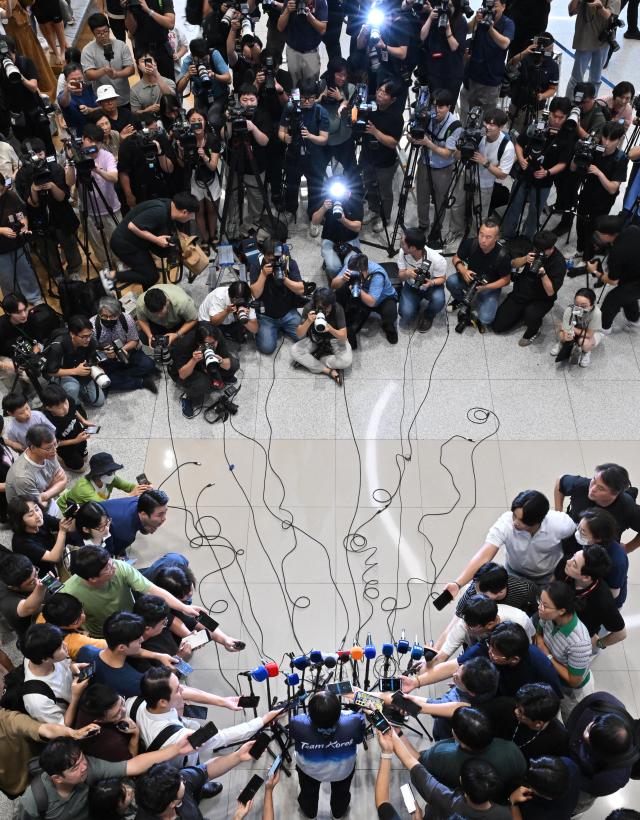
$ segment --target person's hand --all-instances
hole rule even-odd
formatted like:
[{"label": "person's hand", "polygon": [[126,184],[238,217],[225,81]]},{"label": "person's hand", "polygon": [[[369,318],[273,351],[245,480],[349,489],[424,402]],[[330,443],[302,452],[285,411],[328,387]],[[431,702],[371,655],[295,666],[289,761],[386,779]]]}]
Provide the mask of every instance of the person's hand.
[{"label": "person's hand", "polygon": [[252,134],[256,132],[257,129],[255,125],[252,120],[248,119],[247,118],[246,123],[247,131]]},{"label": "person's hand", "polygon": [[168,235],[161,235],[155,238],[156,243],[159,247],[164,248],[168,247],[171,243],[172,237]]},{"label": "person's hand", "polygon": [[546,176],[549,176],[547,169],[541,168],[537,170],[536,170],[533,175],[535,179],[544,179],[548,177]]},{"label": "person's hand", "polygon": [[[473,272],[466,267],[462,268],[463,269],[458,269],[462,276],[465,282],[468,284],[472,281],[473,276]],[[455,583],[456,582],[451,582],[451,585],[456,587],[456,589],[459,589]],[[448,584],[446,588],[453,594],[453,591],[450,589]]]},{"label": "person's hand", "polygon": [[237,751],[238,757],[239,762],[249,762],[253,760],[253,759],[250,753],[251,748],[253,747],[256,741],[254,740],[250,740],[242,745]]},{"label": "person's hand", "polygon": [[193,654],[193,650],[189,643],[183,638],[178,649],[176,653],[177,656],[184,660],[188,660],[191,656]]},{"label": "person's hand", "polygon": [[391,732],[384,734],[378,730],[376,732],[377,739],[382,753],[393,753],[394,748],[393,743],[393,738]]},{"label": "person's hand", "polygon": [[401,687],[402,693],[407,694],[420,687],[417,678],[403,675],[400,675]]},{"label": "person's hand", "polygon": [[149,7],[146,1],[147,0],[140,0],[139,4],[142,9],[145,13],[149,13]]},{"label": "person's hand", "polygon": [[527,159],[523,157],[523,158],[519,159],[518,161],[521,168],[521,169],[526,171],[528,167],[528,163],[529,164]]},{"label": "person's hand", "polygon": [[227,651],[232,652],[237,652],[241,651],[236,645],[236,643],[242,643],[237,639],[233,638],[227,635],[221,643]]},{"label": "person's hand", "polygon": [[86,736],[90,734],[96,730],[102,730],[99,724],[92,723],[78,729],[71,730],[70,734],[73,739],[78,741],[83,740]]},{"label": "person's hand", "polygon": [[521,786],[514,790],[511,794],[509,798],[510,803],[514,803],[517,804],[526,802],[532,799],[535,795],[533,791],[529,787]]},{"label": "person's hand", "polygon": [[40,191],[51,190],[55,184],[51,181],[35,186],[37,191]]},{"label": "person's hand", "polygon": [[73,518],[62,518],[59,524],[59,529],[66,533],[72,531],[75,527],[75,522]]},{"label": "person's hand", "polygon": [[177,756],[183,757],[191,754],[194,750],[189,741],[189,735],[193,733],[191,732],[187,735],[186,735],[176,742],[177,752]]},{"label": "person's hand", "polygon": [[473,161],[480,165],[483,165],[486,161],[487,158],[479,152],[477,151],[473,153],[472,159]]},{"label": "person's hand", "polygon": [[284,139],[285,144],[289,145],[291,144],[293,140],[292,136],[285,132]]},{"label": "person's hand", "polygon": [[317,312],[311,309],[307,315],[307,321],[311,323],[312,324],[314,323],[317,315]]},{"label": "person's hand", "polygon": [[155,659],[160,662],[164,666],[173,669],[177,666],[178,660],[172,656],[166,653],[157,653]]},{"label": "person's hand", "polygon": [[127,729],[121,728],[117,729],[124,734],[134,734],[139,733],[139,728],[135,721],[132,720],[129,716],[125,716],[119,723],[127,723]]},{"label": "person's hand", "polygon": [[325,199],[323,203],[323,207],[325,211],[331,210],[333,206],[333,201],[329,199]]},{"label": "person's hand", "polygon": [[280,778],[280,769],[278,769],[273,776],[266,781],[265,786],[265,790],[272,791],[279,782]]},{"label": "person's hand", "polygon": [[306,127],[302,126],[300,130],[301,136],[306,139],[308,136],[309,138],[310,133]]},{"label": "person's hand", "polygon": [[103,68],[103,75],[109,76],[111,78],[115,78],[116,74],[116,70],[110,65],[108,65]]},{"label": "person's hand", "polygon": [[191,64],[188,69],[187,74],[190,77],[195,77],[197,74],[197,69],[195,65]]},{"label": "person's hand", "polygon": [[[171,332],[165,335],[167,335],[168,342],[168,346],[171,347],[175,341],[179,338],[177,332]],[[181,610],[186,614],[190,614],[192,613],[187,613],[186,610]],[[194,616],[195,617],[197,617],[197,611]]]},{"label": "person's hand", "polygon": [[90,438],[91,434],[85,429],[80,432],[74,439],[75,443],[81,443],[86,441]]},{"label": "person's hand", "polygon": [[106,347],[104,351],[109,359],[113,360],[116,358],[116,354],[114,348],[111,346],[107,348]]},{"label": "person's hand", "polygon": [[260,69],[257,73],[254,79],[254,85],[259,89],[264,83],[266,79],[266,75],[264,69]]},{"label": "person's hand", "polygon": [[371,121],[368,121],[365,130],[366,133],[377,138],[378,130],[375,126]]},{"label": "person's hand", "polygon": [[[247,816],[251,810],[253,803],[253,798],[246,803],[246,805],[237,801],[236,810],[233,816],[232,820],[241,820]],[[290,0],[289,4],[291,3],[291,0]]]},{"label": "person's hand", "polygon": [[199,362],[203,360],[204,356],[203,352],[198,348],[196,348],[193,352],[191,357],[194,362]]},{"label": "person's hand", "polygon": [[197,150],[198,155],[201,159],[206,160],[206,155],[203,147],[199,147]]},{"label": "person's hand", "polygon": [[85,116],[89,114],[92,110],[87,106],[82,104],[78,106],[78,108],[81,114]]},{"label": "person's hand", "polygon": [[[155,103],[150,106],[149,106],[148,110],[152,113],[159,113],[160,109],[160,107],[159,103]],[[158,142],[154,140],[154,142],[159,150],[160,150]]]},{"label": "person's hand", "polygon": [[81,695],[87,687],[91,679],[89,676],[82,681],[79,682],[78,680],[74,678],[71,684],[71,696],[72,700],[77,700]]},{"label": "person's hand", "polygon": [[340,101],[342,98],[342,94],[338,88],[327,88],[325,94],[328,97],[337,101]]},{"label": "person's hand", "polygon": [[534,639],[535,644],[542,652],[548,653],[548,651],[542,633],[536,632]]},{"label": "person's hand", "polygon": [[16,238],[17,234],[14,230],[8,227],[2,227],[0,230],[0,236],[6,237],[11,239]]},{"label": "person's hand", "polygon": [[181,58],[179,57],[177,52],[175,52],[172,54],[172,58],[173,62],[177,63],[179,62]]},{"label": "person's hand", "polygon": [[241,26],[241,21],[239,17],[234,16],[234,18],[232,19],[230,27],[235,31],[239,31]]},{"label": "person's hand", "polygon": [[265,262],[261,268],[261,272],[266,276],[272,275],[273,273],[273,264],[270,262]]},{"label": "person's hand", "polygon": [[239,696],[228,696],[223,699],[223,704],[220,704],[225,708],[227,708],[232,711],[243,711],[242,707],[238,706]]},{"label": "person's hand", "polygon": [[75,367],[71,372],[76,376],[87,377],[89,376],[91,371],[89,366],[87,362],[83,362]]}]

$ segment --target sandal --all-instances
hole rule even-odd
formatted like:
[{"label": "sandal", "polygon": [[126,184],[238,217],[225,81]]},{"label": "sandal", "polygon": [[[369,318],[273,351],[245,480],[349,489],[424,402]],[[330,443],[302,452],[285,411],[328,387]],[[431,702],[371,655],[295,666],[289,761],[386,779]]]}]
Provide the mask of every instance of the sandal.
[{"label": "sandal", "polygon": [[337,386],[341,387],[343,383],[343,376],[342,371],[336,369],[332,369],[328,375],[333,379]]}]

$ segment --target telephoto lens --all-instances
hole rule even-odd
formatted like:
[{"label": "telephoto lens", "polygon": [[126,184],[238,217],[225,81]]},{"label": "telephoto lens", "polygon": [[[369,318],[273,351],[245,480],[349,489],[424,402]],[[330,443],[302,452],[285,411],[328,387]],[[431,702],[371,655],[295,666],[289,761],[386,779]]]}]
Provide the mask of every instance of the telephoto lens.
[{"label": "telephoto lens", "polygon": [[326,317],[323,311],[318,311],[314,323],[314,328],[319,332],[325,332],[327,325]]},{"label": "telephoto lens", "polygon": [[90,368],[90,376],[98,388],[103,389],[103,390],[109,387],[111,383],[110,379],[103,369],[97,365],[92,365]]}]

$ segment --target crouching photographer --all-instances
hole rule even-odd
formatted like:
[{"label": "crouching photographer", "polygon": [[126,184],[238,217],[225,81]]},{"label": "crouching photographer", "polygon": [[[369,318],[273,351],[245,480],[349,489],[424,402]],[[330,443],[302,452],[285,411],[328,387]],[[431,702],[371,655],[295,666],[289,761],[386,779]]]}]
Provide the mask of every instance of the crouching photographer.
[{"label": "crouching photographer", "polygon": [[552,308],[556,300],[558,291],[563,283],[566,270],[566,263],[562,253],[555,247],[556,235],[551,231],[544,230],[537,233],[533,240],[534,250],[526,255],[512,260],[511,265],[514,270],[521,269],[513,278],[513,289],[498,308],[493,324],[494,333],[505,333],[517,325],[520,321],[524,321],[526,328],[524,334],[518,343],[520,347],[528,346],[539,335],[543,318]]},{"label": "crouching photographer", "polygon": [[359,234],[361,230],[364,211],[363,199],[358,185],[354,188],[347,179],[333,177],[328,186],[323,203],[311,216],[311,225],[322,225],[321,252],[324,268],[330,281],[342,270],[346,254],[360,246]]},{"label": "crouching photographer", "polygon": [[602,314],[596,303],[596,294],[591,288],[580,288],[576,293],[572,304],[564,311],[561,325],[558,330],[558,341],[551,349],[550,354],[556,357],[557,362],[569,360],[586,368],[590,363],[591,352],[602,340]]},{"label": "crouching photographer", "polygon": [[400,298],[399,310],[401,327],[409,327],[417,317],[422,302],[427,303],[417,328],[422,334],[431,328],[435,316],[444,308],[445,300],[444,285],[446,277],[446,259],[439,253],[427,247],[425,233],[418,228],[410,228],[405,231],[397,259],[399,276],[403,283]]},{"label": "crouching photographer", "polygon": [[101,362],[101,366],[110,378],[112,390],[134,390],[144,388],[155,394],[159,391],[152,375],[157,372],[154,361],[140,349],[140,340],[136,324],[130,315],[124,313],[118,299],[113,296],[105,296],[99,300],[97,314],[91,319],[98,350],[104,352],[106,358]]},{"label": "crouching photographer", "polygon": [[296,364],[307,369],[313,373],[328,375],[340,387],[343,382],[343,370],[352,364],[352,349],[347,337],[346,319],[343,307],[337,303],[335,294],[330,288],[320,288],[314,293],[310,302],[303,308],[302,319],[296,331],[299,341],[293,346],[291,352],[292,358]]},{"label": "crouching photographer", "polygon": [[46,350],[46,372],[51,379],[62,386],[65,391],[76,403],[80,402],[91,406],[98,407],[104,404],[106,397],[103,390],[110,385],[110,380],[98,362],[99,359],[106,360],[106,355],[98,356],[97,346],[93,336],[93,326],[87,317],[79,315],[71,316],[66,327],[53,334],[51,342]]},{"label": "crouching photographer", "polygon": [[223,335],[212,323],[201,321],[171,348],[174,373],[177,382],[184,392],[181,397],[182,414],[187,418],[193,418],[196,414],[194,404],[201,407],[211,390],[222,390],[226,384],[236,383],[235,373],[239,367],[239,361],[228,352]]},{"label": "crouching photographer", "polygon": [[17,389],[29,399],[34,393],[34,388],[31,383],[31,376],[39,377],[43,359],[42,355],[43,345],[60,324],[58,315],[45,304],[30,309],[23,294],[8,292],[1,304],[4,313],[0,318],[0,384],[6,388],[6,393]]},{"label": "crouching photographer", "polygon": [[209,293],[198,308],[198,320],[209,322],[220,329],[225,338],[230,339],[238,343],[243,343],[247,337],[247,333],[256,334],[258,330],[258,321],[252,300],[250,286],[245,282],[239,280],[227,285],[219,286]]}]

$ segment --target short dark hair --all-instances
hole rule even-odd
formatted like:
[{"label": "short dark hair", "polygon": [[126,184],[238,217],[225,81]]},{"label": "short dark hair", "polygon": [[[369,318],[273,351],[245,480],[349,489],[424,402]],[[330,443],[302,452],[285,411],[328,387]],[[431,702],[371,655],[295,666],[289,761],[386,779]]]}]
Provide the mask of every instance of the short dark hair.
[{"label": "short dark hair", "polygon": [[99,143],[103,141],[104,137],[104,133],[100,127],[96,124],[91,122],[87,122],[83,127],[82,136],[94,142]]},{"label": "short dark hair", "polygon": [[599,545],[595,544],[593,545],[583,546],[582,550],[585,561],[581,573],[584,576],[589,577],[594,581],[604,579],[610,573],[612,566],[612,561],[606,549]]},{"label": "short dark hair", "polygon": [[587,81],[583,81],[576,84],[574,88],[574,99],[576,93],[582,92],[583,96],[583,99],[594,99],[596,95],[596,87],[594,83]]},{"label": "short dark hair", "polygon": [[453,95],[449,89],[440,89],[435,91],[434,97],[434,101],[436,105],[441,106],[447,106],[450,108],[454,105],[455,101]]},{"label": "short dark hair", "polygon": [[189,42],[189,50],[193,56],[200,57],[204,57],[209,55],[209,51],[206,40],[202,37],[198,37],[193,39]]},{"label": "short dark hair", "polygon": [[632,809],[622,808],[613,810],[604,820],[640,820],[640,812]]},{"label": "short dark hair", "polygon": [[152,489],[144,492],[138,497],[137,507],[137,511],[150,515],[158,508],[167,505],[169,500],[167,495],[164,491],[156,489]]},{"label": "short dark hair", "polygon": [[576,607],[576,594],[574,589],[563,581],[554,580],[545,587],[546,592],[557,609],[564,609],[567,614],[574,614]]},{"label": "short dark hair", "polygon": [[360,272],[366,272],[368,269],[369,259],[367,254],[361,253],[355,253],[348,261],[348,269],[352,270],[356,270]]},{"label": "short dark hair", "polygon": [[93,820],[112,820],[120,815],[120,807],[125,795],[124,783],[122,779],[117,777],[108,777],[95,782],[89,787],[88,800],[89,817]]},{"label": "short dark hair", "polygon": [[10,587],[17,588],[30,578],[34,570],[34,566],[32,562],[27,556],[17,553],[10,553],[0,557],[0,580]]},{"label": "short dark hair", "polygon": [[87,316],[77,314],[70,317],[67,323],[68,330],[75,335],[77,335],[84,330],[93,330],[90,320]]},{"label": "short dark hair", "polygon": [[31,447],[41,447],[43,444],[50,443],[55,440],[56,436],[55,431],[45,424],[36,424],[28,430],[25,437],[27,445]]},{"label": "short dark hair", "polygon": [[381,83],[379,87],[383,87],[388,95],[394,99],[398,98],[402,92],[403,88],[401,84],[398,80],[394,79],[387,79]]},{"label": "short dark hair", "polygon": [[107,17],[103,13],[97,12],[90,15],[87,19],[87,24],[93,33],[95,29],[103,27],[109,26],[109,22]]},{"label": "short dark hair", "polygon": [[68,737],[64,737],[49,741],[39,756],[39,763],[43,770],[50,776],[56,775],[60,776],[67,770],[73,767],[77,763],[82,753],[81,745],[76,741]]},{"label": "short dark hair", "polygon": [[553,756],[543,756],[529,760],[529,768],[524,783],[546,799],[557,799],[567,793],[570,783],[570,772],[562,758]]},{"label": "short dark hair", "polygon": [[161,666],[159,667],[152,667],[145,672],[140,683],[140,694],[151,708],[157,707],[159,701],[163,699],[169,701],[171,697],[170,679],[172,672],[169,668]]},{"label": "short dark hair", "polygon": [[238,98],[245,95],[249,95],[258,96],[258,92],[256,86],[250,83],[243,83],[240,87],[238,91]]},{"label": "short dark hair", "polygon": [[63,74],[65,79],[69,77],[72,72],[77,71],[82,71],[82,67],[80,63],[74,61],[70,62],[63,66]]},{"label": "short dark hair", "polygon": [[475,804],[481,804],[495,797],[501,787],[502,782],[494,766],[488,761],[483,759],[469,758],[463,762],[460,771],[460,783],[463,793]]},{"label": "short dark hair", "polygon": [[317,693],[311,698],[308,704],[308,712],[309,718],[314,727],[322,729],[328,729],[334,727],[340,718],[341,708],[341,704],[339,698],[334,694],[325,690]]},{"label": "short dark hair", "polygon": [[607,235],[616,235],[621,232],[625,224],[625,217],[618,215],[604,215],[597,218],[595,225],[597,231]]},{"label": "short dark hair", "polygon": [[176,565],[163,567],[157,572],[154,583],[161,588],[166,590],[172,594],[177,598],[181,599],[190,593],[195,585],[195,577],[189,567],[184,567]]},{"label": "short dark hair", "polygon": [[594,719],[589,730],[588,742],[593,751],[599,756],[610,761],[627,754],[632,746],[633,738],[629,725],[621,716],[608,713],[597,715]]},{"label": "short dark hair", "polygon": [[220,332],[217,327],[213,325],[213,323],[207,320],[197,321],[194,333],[196,342],[200,344],[207,338],[211,338],[218,339]]},{"label": "short dark hair", "polygon": [[485,713],[475,707],[462,707],[456,710],[451,720],[452,730],[457,740],[475,752],[483,751],[493,741],[493,734],[490,719]]},{"label": "short dark hair", "polygon": [[630,479],[627,469],[615,463],[604,463],[596,466],[593,474],[599,474],[602,480],[612,492],[619,494],[630,488]]},{"label": "short dark hair", "polygon": [[34,500],[25,496],[18,496],[10,500],[7,505],[7,518],[12,531],[19,534],[25,533],[25,524],[23,518],[29,511],[29,503],[36,503]]},{"label": "short dark hair", "polygon": [[50,659],[63,642],[64,638],[64,633],[60,628],[51,624],[46,623],[44,624],[34,624],[29,627],[21,643],[21,649],[25,657],[36,664],[42,664],[45,660]]},{"label": "short dark hair", "polygon": [[68,400],[68,396],[64,389],[59,384],[49,383],[42,389],[41,396],[43,407],[54,407],[60,405],[66,400]]},{"label": "short dark hair", "polygon": [[93,719],[101,719],[108,710],[115,706],[118,702],[120,697],[119,693],[110,687],[100,683],[94,683],[82,692],[80,700],[79,707]]},{"label": "short dark hair", "polygon": [[481,226],[487,227],[491,229],[496,228],[500,231],[500,222],[492,217],[487,217],[482,220]]},{"label": "short dark hair", "polygon": [[525,658],[528,654],[530,642],[525,630],[520,624],[508,621],[505,621],[498,624],[491,633],[489,640],[490,645],[506,658]]},{"label": "short dark hair", "polygon": [[507,123],[508,117],[506,111],[497,107],[492,107],[494,108],[485,109],[483,115],[484,122],[494,123],[501,128]]},{"label": "short dark hair", "polygon": [[144,632],[145,627],[145,623],[143,618],[130,612],[114,612],[104,621],[103,630],[104,637],[110,650],[114,650],[120,645],[129,646],[132,642],[141,638]]},{"label": "short dark hair", "polygon": [[163,599],[158,596],[149,594],[142,594],[135,602],[133,608],[133,612],[144,620],[145,626],[150,627],[154,627],[170,615],[170,610],[169,606]]},{"label": "short dark hair", "polygon": [[518,508],[522,508],[522,523],[528,526],[538,525],[542,523],[550,508],[549,501],[545,495],[539,491],[535,490],[525,490],[517,494],[512,503],[511,508],[512,513]]},{"label": "short dark hair", "polygon": [[336,299],[335,291],[326,287],[320,287],[322,288],[317,288],[312,297],[311,302],[312,307],[317,310],[318,308],[322,307],[326,308],[335,306],[337,300]]},{"label": "short dark hair", "polygon": [[81,602],[72,595],[63,592],[59,592],[45,600],[42,612],[46,622],[62,628],[66,627],[76,622],[81,616],[83,612],[83,606]]},{"label": "short dark hair", "polygon": [[487,562],[480,566],[473,577],[474,584],[478,592],[486,593],[489,592],[496,594],[507,588],[508,582],[508,574],[506,568],[494,562]]},{"label": "short dark hair", "polygon": [[87,580],[98,577],[103,568],[107,565],[111,557],[109,552],[102,547],[90,545],[77,550],[72,553],[72,564],[71,568],[73,573],[82,579]]},{"label": "short dark hair", "polygon": [[183,191],[175,194],[172,199],[174,206],[179,210],[183,210],[192,213],[197,213],[199,206],[199,202],[195,196],[188,192]]},{"label": "short dark hair", "polygon": [[166,294],[157,287],[152,287],[144,293],[143,300],[146,308],[152,313],[159,313],[164,308],[168,301]]},{"label": "short dark hair", "polygon": [[605,123],[600,131],[600,135],[605,138],[612,140],[620,140],[625,134],[625,128],[623,124],[619,122],[610,121]]},{"label": "short dark hair", "polygon": [[164,812],[172,801],[176,800],[181,784],[180,770],[169,762],[154,764],[149,770],[138,777],[135,783],[135,795],[137,805],[150,814],[159,815]]},{"label": "short dark hair", "polygon": [[499,673],[495,666],[488,658],[482,657],[477,657],[469,660],[460,666],[460,679],[466,690],[479,699],[486,699],[495,695],[498,687],[499,679]]},{"label": "short dark hair", "polygon": [[28,400],[22,392],[18,391],[7,393],[2,399],[2,409],[5,414],[11,414],[25,405],[28,404]]},{"label": "short dark hair", "polygon": [[580,518],[586,520],[590,531],[593,537],[598,544],[603,544],[608,545],[616,540],[618,526],[616,520],[607,510],[600,508],[589,508],[581,513]]},{"label": "short dark hair", "polygon": [[[248,283],[240,280],[236,280],[228,286],[228,294],[231,300],[240,299],[244,299],[247,301],[251,301],[252,297],[250,287]],[[273,254],[273,245],[271,244],[270,250],[268,245],[273,242],[270,239],[263,243],[263,254]]]},{"label": "short dark hair", "polygon": [[560,704],[560,697],[549,684],[538,682],[525,684],[518,689],[515,696],[517,705],[529,720],[549,722],[557,715]]},{"label": "short dark hair", "polygon": [[597,297],[595,291],[590,288],[584,287],[578,289],[574,295],[574,299],[579,296],[586,298],[590,301],[592,307],[594,305]]},{"label": "short dark hair", "polygon": [[103,518],[107,517],[107,513],[100,503],[95,501],[88,501],[80,506],[75,516],[75,522],[77,531],[81,534],[88,532],[92,529],[99,527]]},{"label": "short dark hair", "polygon": [[8,293],[2,300],[2,308],[6,314],[14,314],[20,311],[20,306],[28,307],[28,302],[22,294],[18,292],[14,292],[12,293]]},{"label": "short dark hair", "polygon": [[533,237],[533,243],[536,249],[543,251],[551,249],[555,246],[557,239],[557,235],[550,230],[539,230]]},{"label": "short dark hair", "polygon": [[406,244],[410,247],[419,248],[421,251],[425,246],[427,241],[425,232],[422,229],[413,227],[414,228],[407,228],[404,232],[404,237]]},{"label": "short dark hair", "polygon": [[554,97],[549,105],[549,109],[551,113],[560,112],[568,116],[571,111],[572,105],[571,100],[567,97]]},{"label": "short dark hair", "polygon": [[475,594],[469,598],[466,602],[462,613],[462,617],[468,627],[484,626],[498,617],[498,607],[497,602],[481,594]]},{"label": "short dark hair", "polygon": [[635,96],[635,89],[634,85],[630,82],[626,81],[621,81],[614,86],[612,90],[612,97],[619,97],[626,94],[630,94],[632,97]]}]

